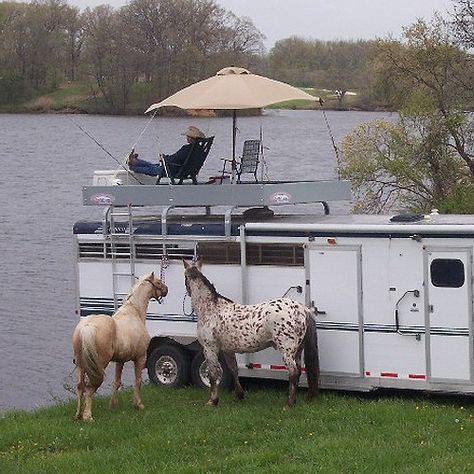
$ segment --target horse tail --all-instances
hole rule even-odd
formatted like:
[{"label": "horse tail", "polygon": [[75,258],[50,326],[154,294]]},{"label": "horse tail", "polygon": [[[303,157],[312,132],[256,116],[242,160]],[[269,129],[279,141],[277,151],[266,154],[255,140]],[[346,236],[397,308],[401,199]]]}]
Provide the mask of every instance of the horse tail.
[{"label": "horse tail", "polygon": [[104,378],[104,368],[100,367],[99,360],[96,344],[96,327],[90,324],[86,324],[80,330],[80,339],[81,343],[80,358],[81,365],[88,377],[90,384],[96,388],[100,386]]},{"label": "horse tail", "polygon": [[314,318],[312,310],[306,309],[306,318],[307,326],[304,341],[304,360],[308,385],[308,398],[310,399],[316,396],[319,391],[319,361],[318,346],[316,322]]}]

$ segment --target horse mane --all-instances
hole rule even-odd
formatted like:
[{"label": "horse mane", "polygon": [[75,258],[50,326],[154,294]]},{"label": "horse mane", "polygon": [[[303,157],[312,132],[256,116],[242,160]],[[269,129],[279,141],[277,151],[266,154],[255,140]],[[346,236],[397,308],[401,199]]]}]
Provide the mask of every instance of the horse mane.
[{"label": "horse mane", "polygon": [[217,303],[218,299],[222,299],[233,304],[233,300],[226,297],[217,292],[214,285],[199,271],[199,269],[193,266],[188,270],[190,278],[195,279],[199,279],[203,283],[205,287],[207,287],[211,294],[211,297],[214,303]]},{"label": "horse mane", "polygon": [[144,281],[148,279],[151,276],[149,275],[146,276],[138,279],[130,289],[123,303],[128,302],[128,301],[131,297],[135,291],[138,286]]}]

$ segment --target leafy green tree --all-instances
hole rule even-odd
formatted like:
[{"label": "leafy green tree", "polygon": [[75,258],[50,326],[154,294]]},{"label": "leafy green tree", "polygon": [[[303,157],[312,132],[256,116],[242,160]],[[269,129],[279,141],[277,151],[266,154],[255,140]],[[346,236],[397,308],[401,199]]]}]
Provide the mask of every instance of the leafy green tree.
[{"label": "leafy green tree", "polygon": [[342,162],[339,169],[341,177],[351,180],[356,202],[355,209],[359,212],[378,213],[400,208],[415,211],[426,211],[437,206],[447,198],[458,181],[465,175],[463,162],[453,149],[447,146],[449,139],[449,133],[432,110],[411,110],[400,114],[400,119],[394,123],[382,120],[362,124],[343,139],[341,149]]},{"label": "leafy green tree", "polygon": [[439,206],[446,201],[459,183],[474,179],[474,130],[470,114],[466,112],[467,104],[471,104],[473,99],[470,84],[473,72],[469,55],[454,43],[448,31],[446,23],[436,17],[430,26],[421,20],[405,30],[403,43],[388,39],[379,42],[374,70],[379,82],[384,82],[383,90],[387,100],[400,110],[399,120],[395,123],[368,124],[357,129],[344,140],[341,173],[352,180],[358,196],[357,206],[363,211],[380,212],[398,206],[419,210],[427,210],[432,206]]},{"label": "leafy green tree", "polygon": [[140,69],[144,80],[152,85],[154,100],[158,100],[195,81],[215,73],[219,69],[232,63],[245,66],[249,59],[261,53],[263,36],[253,25],[249,19],[238,17],[222,8],[213,0],[132,0],[121,12],[131,32],[130,36],[131,46],[140,56]]},{"label": "leafy green tree", "polygon": [[88,9],[84,12],[85,33],[84,53],[97,86],[102,94],[108,109],[111,113],[119,113],[125,110],[128,103],[130,91],[136,75],[135,58],[130,44],[129,27],[120,14],[107,5],[102,5],[92,10]]},{"label": "leafy green tree", "polygon": [[368,62],[373,49],[373,42],[367,41],[324,41],[303,39],[295,36],[277,42],[268,55],[270,74],[277,79],[300,86],[322,88],[337,92],[333,98],[337,99],[339,108],[343,108],[346,95],[349,90],[356,89],[367,97],[368,75]]}]

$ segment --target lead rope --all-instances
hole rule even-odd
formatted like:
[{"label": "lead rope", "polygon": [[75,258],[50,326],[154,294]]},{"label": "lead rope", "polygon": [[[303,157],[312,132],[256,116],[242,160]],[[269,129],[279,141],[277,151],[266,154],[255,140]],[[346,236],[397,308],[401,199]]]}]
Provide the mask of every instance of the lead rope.
[{"label": "lead rope", "polygon": [[[192,298],[191,301],[191,311],[190,313],[186,313],[185,304],[187,297],[189,296],[186,288],[185,293],[182,305],[183,314],[186,316],[191,317],[196,317],[194,310],[194,309],[192,306]],[[194,264],[197,262],[198,258],[197,253],[195,253],[192,260],[192,264]]]},{"label": "lead rope", "polygon": [[339,153],[329,122],[324,109],[323,107],[324,101],[322,98],[319,98],[319,102],[322,113],[326,124],[335,154],[336,158],[337,170],[337,177],[340,181],[341,178],[340,173],[340,158]]},{"label": "lead rope", "polygon": [[186,313],[185,304],[186,300],[189,295],[188,294],[186,290],[185,293],[183,300],[182,306],[183,314],[186,316],[190,317],[194,317],[195,315],[194,310],[192,306],[192,301],[191,304],[191,311],[190,313]]},{"label": "lead rope", "polygon": [[161,260],[160,273],[160,279],[164,284],[165,282],[165,272],[168,267],[169,267],[169,260],[166,254],[166,251],[165,251],[162,256]]}]

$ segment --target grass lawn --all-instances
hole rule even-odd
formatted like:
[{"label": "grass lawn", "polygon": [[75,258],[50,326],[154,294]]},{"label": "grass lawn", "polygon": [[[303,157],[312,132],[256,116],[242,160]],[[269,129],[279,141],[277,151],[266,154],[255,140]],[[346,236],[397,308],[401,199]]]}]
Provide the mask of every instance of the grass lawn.
[{"label": "grass lawn", "polygon": [[172,391],[149,385],[142,390],[146,409],[140,413],[132,408],[130,390],[121,391],[118,408],[114,411],[108,410],[108,397],[95,397],[93,413],[95,421],[91,423],[74,421],[75,403],[69,402],[33,412],[13,412],[0,415],[0,473],[68,473],[83,472],[106,473],[269,473],[449,473],[474,472],[474,401],[466,398],[430,398],[419,395],[394,394],[366,395],[323,392],[315,402],[307,403],[304,397],[304,389],[300,389],[296,408],[283,410],[287,384],[264,385],[249,381],[246,400],[237,403],[229,392],[222,392],[219,408],[204,406],[207,394],[198,388],[189,388]]},{"label": "grass lawn", "polygon": [[[88,113],[108,114],[111,110],[100,91],[93,83],[77,82],[63,84],[55,91],[41,95],[17,104],[4,105],[0,110],[4,112],[65,112],[71,112],[78,111]],[[158,99],[155,94],[150,84],[134,83],[129,92],[127,107],[122,113],[132,115],[142,115],[149,105]],[[360,106],[358,95],[347,95],[344,99],[342,106],[335,98],[334,91],[307,87],[302,90],[314,96],[321,97],[324,101],[324,109],[352,109]],[[302,100],[292,100],[285,102],[271,105],[265,108],[276,109],[295,109],[299,110],[310,109],[320,109],[320,103]],[[258,114],[258,109],[251,109],[247,111],[250,115]],[[246,111],[239,111],[241,116]],[[176,115],[176,110],[171,113]]]},{"label": "grass lawn", "polygon": [[[324,100],[324,108],[328,109],[341,108],[335,97],[334,92],[322,89],[310,88],[302,88],[302,90],[313,96],[319,97]],[[320,105],[318,102],[314,102],[302,100],[293,100],[271,105],[266,108],[273,109],[299,109],[297,110],[306,109],[319,109]],[[349,109],[358,105],[359,99],[357,95],[346,95],[343,101],[343,107]]]}]

